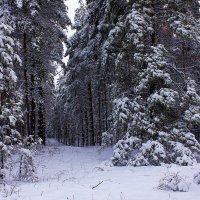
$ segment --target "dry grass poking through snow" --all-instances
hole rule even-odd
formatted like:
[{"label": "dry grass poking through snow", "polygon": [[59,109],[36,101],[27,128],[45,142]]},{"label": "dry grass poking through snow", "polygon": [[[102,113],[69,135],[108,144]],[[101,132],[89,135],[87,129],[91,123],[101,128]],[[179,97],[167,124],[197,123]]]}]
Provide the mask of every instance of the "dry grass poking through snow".
[{"label": "dry grass poking through snow", "polygon": [[[35,183],[13,182],[3,190],[1,186],[0,200],[148,200],[197,200],[200,196],[200,185],[194,184],[192,179],[194,174],[200,171],[200,165],[186,167],[182,167],[174,165],[157,167],[112,167],[106,166],[104,161],[109,159],[112,154],[112,149],[108,148],[101,151],[99,147],[84,148],[63,146],[52,140],[51,140],[49,145],[40,149],[36,156],[36,165],[38,169],[38,173],[39,181]],[[158,189],[159,180],[169,173],[177,173],[181,176],[187,175],[187,180],[192,183],[188,192],[182,192],[164,191]]]}]

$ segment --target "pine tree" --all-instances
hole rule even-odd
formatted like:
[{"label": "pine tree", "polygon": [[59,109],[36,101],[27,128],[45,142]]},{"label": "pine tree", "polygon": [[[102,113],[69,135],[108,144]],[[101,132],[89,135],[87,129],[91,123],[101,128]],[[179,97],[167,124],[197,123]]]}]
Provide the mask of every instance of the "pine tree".
[{"label": "pine tree", "polygon": [[[58,121],[61,125],[57,133],[59,140],[70,145],[88,145],[101,144],[101,138],[103,145],[110,143],[116,143],[112,160],[115,165],[123,165],[127,164],[138,165],[159,165],[163,162],[168,163],[175,163],[183,165],[189,165],[197,161],[193,153],[199,151],[199,144],[194,135],[193,122],[189,121],[188,109],[192,106],[196,109],[193,113],[198,119],[198,100],[194,102],[184,103],[188,97],[185,91],[185,81],[189,76],[197,80],[198,76],[193,73],[198,67],[198,54],[196,50],[199,48],[198,19],[197,9],[198,1],[155,1],[149,0],[141,1],[119,1],[113,0],[105,1],[100,0],[96,1],[87,1],[86,6],[81,3],[81,7],[77,10],[75,27],[77,31],[68,42],[69,63],[64,68],[64,74],[61,78],[58,95],[57,113],[62,113]],[[135,147],[139,153],[134,156],[130,153]],[[138,142],[137,148],[130,142],[131,138]],[[198,98],[197,91],[194,95]]]},{"label": "pine tree", "polygon": [[[58,105],[59,109],[64,107],[64,117],[60,121],[67,118],[67,131],[65,130],[66,124],[61,122],[64,126],[57,135],[62,136],[65,141],[65,137],[71,141],[67,144],[78,145],[88,145],[101,144],[102,133],[107,131],[110,126],[110,122],[109,117],[112,109],[111,100],[111,85],[113,80],[111,76],[112,70],[101,61],[103,57],[101,48],[102,49],[110,30],[118,20],[113,20],[117,15],[119,13],[123,13],[124,4],[126,4],[126,1],[120,2],[97,0],[99,1],[87,1],[86,7],[82,5],[77,11],[74,28],[75,26],[77,30],[76,33],[69,39],[67,55],[69,55],[69,60],[67,65],[64,69],[64,74],[61,79],[59,96],[60,96],[57,102],[61,102],[62,106]],[[86,13],[84,17],[82,17],[81,26],[76,27],[76,23],[81,21],[80,20],[82,13]],[[112,5],[116,16],[110,16],[114,13],[110,13]]]},{"label": "pine tree", "polygon": [[47,128],[50,132],[50,122],[53,109],[48,109],[48,113],[46,108],[53,108],[55,98],[54,93],[54,85],[53,80],[56,67],[63,65],[62,59],[63,57],[63,47],[62,42],[66,40],[65,30],[70,23],[64,1],[57,0],[55,1],[39,1],[35,0],[33,1],[25,0],[18,2],[16,10],[19,12],[14,12],[18,21],[17,26],[19,34],[17,36],[22,45],[21,53],[23,58],[23,65],[19,73],[20,78],[24,83],[23,87],[25,107],[25,135],[33,135],[37,138],[38,137],[42,138],[44,145],[46,142],[46,138]]},{"label": "pine tree", "polygon": [[200,117],[199,113],[200,111],[200,98],[196,90],[197,85],[195,81],[190,78],[188,78],[187,81],[187,89],[183,97],[182,101],[183,101],[181,106],[182,106],[185,111],[184,112],[184,120],[186,123],[187,128],[191,131],[195,131],[193,132],[196,133],[196,137],[199,141],[200,137],[199,133]]},{"label": "pine tree", "polygon": [[15,40],[12,35],[14,31],[13,26],[12,28],[13,23],[13,19],[10,13],[10,8],[7,0],[0,3],[0,178],[3,179],[5,175],[5,170],[8,166],[7,165],[7,159],[10,153],[10,146],[19,143],[22,135],[18,131],[18,126],[23,123],[22,104],[22,94],[17,87],[17,77],[15,71],[16,67],[21,65],[21,60],[16,53],[15,46]]},{"label": "pine tree", "polygon": [[[132,135],[142,139],[142,145],[135,157],[129,163],[132,165],[159,165],[163,162],[185,165],[190,165],[196,162],[194,152],[199,151],[199,144],[192,133],[190,133],[181,118],[180,108],[181,96],[182,91],[178,91],[169,72],[172,66],[178,69],[180,63],[172,63],[174,58],[171,53],[172,45],[169,47],[164,39],[159,36],[163,30],[157,30],[156,27],[166,22],[164,29],[172,29],[168,32],[171,36],[173,41],[188,39],[192,41],[197,41],[197,21],[191,14],[188,18],[184,9],[190,9],[185,2],[171,3],[167,4],[157,3],[150,1],[133,3],[132,11],[134,11],[135,15],[129,15],[126,20],[121,19],[120,28],[116,29],[116,34],[113,30],[111,33],[114,37],[110,37],[111,39],[109,43],[110,48],[126,27],[124,24],[131,19],[132,27],[132,34],[128,34],[133,38],[133,42],[127,44],[129,49],[134,49],[133,54],[134,61],[131,62],[133,68],[139,75],[134,78],[135,86],[128,90],[127,95],[132,96],[132,103],[136,109],[130,108],[131,117],[127,120],[133,121],[132,125],[127,123],[128,130]],[[124,49],[120,48],[121,52],[114,58],[121,58],[117,60],[117,64],[124,65],[124,57],[128,54]],[[160,7],[163,6],[165,15],[161,15],[157,16]],[[142,27],[141,24],[147,26],[138,33],[138,27]],[[115,153],[118,149],[115,149],[112,160],[115,160]],[[184,7],[183,10],[178,9],[178,6]],[[171,12],[168,12],[168,7],[171,7]],[[123,41],[126,43],[127,38]],[[124,43],[122,46],[127,47]],[[150,34],[147,35],[148,30]]]},{"label": "pine tree", "polygon": [[34,136],[31,136],[30,134],[30,136],[23,138],[22,144],[19,152],[20,156],[19,167],[19,171],[18,176],[19,180],[23,181],[34,182],[38,180],[36,168],[34,160],[34,148],[37,144],[41,144],[41,139],[37,140],[34,139]]}]

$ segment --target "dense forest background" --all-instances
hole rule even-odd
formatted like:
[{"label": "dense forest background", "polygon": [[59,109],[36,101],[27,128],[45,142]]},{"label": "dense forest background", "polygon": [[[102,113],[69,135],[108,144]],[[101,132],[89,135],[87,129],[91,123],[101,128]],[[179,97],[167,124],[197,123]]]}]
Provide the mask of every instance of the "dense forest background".
[{"label": "dense forest background", "polygon": [[[200,137],[199,126],[199,80],[199,1],[153,1],[149,0],[143,1],[102,1],[87,1],[85,6],[80,0],[80,7],[76,12],[74,27],[77,31],[67,42],[67,54],[69,58],[67,65],[63,67],[64,74],[60,77],[52,125],[53,134],[61,142],[65,144],[79,146],[116,144],[112,160],[115,165],[124,165],[128,164],[135,165],[158,165],[162,162],[173,162],[186,165],[194,161],[194,156],[192,152],[199,151],[199,142]],[[130,159],[133,149],[139,151],[134,157]]]},{"label": "dense forest background", "polygon": [[[10,153],[9,148],[17,145],[24,149],[30,149],[35,144],[40,142],[45,145],[47,137],[54,137],[64,144],[75,146],[115,145],[112,160],[113,165],[159,165],[164,162],[188,165],[195,163],[197,154],[200,150],[200,98],[199,94],[200,84],[200,47],[199,2],[194,0],[163,1],[147,0],[95,0],[79,1],[80,6],[76,11],[74,23],[72,24],[67,14],[67,9],[64,0],[1,0],[0,5],[0,149],[2,177],[6,164],[6,159]],[[62,68],[62,74],[59,78],[57,87],[53,84],[57,68]],[[70,26],[76,31],[72,37],[67,38],[66,29]],[[22,151],[22,159],[29,157],[27,151]],[[68,59],[67,65],[62,61],[67,55]]]}]

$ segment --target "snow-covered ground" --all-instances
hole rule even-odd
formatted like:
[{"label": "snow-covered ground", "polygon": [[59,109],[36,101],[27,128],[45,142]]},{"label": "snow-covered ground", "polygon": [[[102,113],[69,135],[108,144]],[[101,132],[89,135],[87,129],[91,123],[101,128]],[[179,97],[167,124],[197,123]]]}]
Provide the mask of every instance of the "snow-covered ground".
[{"label": "snow-covered ground", "polygon": [[112,149],[109,148],[102,150],[98,147],[83,148],[63,146],[52,140],[51,140],[49,145],[39,151],[36,157],[36,165],[37,165],[39,181],[35,183],[26,183],[20,182],[12,183],[12,186],[5,192],[0,194],[0,200],[162,200],[198,200],[200,197],[200,185],[192,184],[189,192],[175,192],[158,190],[157,187],[160,179],[168,172],[180,172],[180,174],[188,177],[188,180],[192,180],[193,174],[200,171],[200,165],[196,165],[191,167],[182,167],[173,165],[158,167],[112,167],[106,166],[104,161],[109,159],[112,153]]}]

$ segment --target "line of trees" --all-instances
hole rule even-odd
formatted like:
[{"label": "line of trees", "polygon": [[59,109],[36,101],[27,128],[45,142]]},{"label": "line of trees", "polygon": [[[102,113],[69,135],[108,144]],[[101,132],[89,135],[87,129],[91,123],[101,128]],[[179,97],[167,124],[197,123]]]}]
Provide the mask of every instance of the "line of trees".
[{"label": "line of trees", "polygon": [[[87,0],[86,5],[81,1],[76,13],[74,27],[77,31],[68,41],[67,45],[68,65],[63,67],[64,74],[60,79],[55,109],[54,132],[58,140],[68,145],[86,146],[91,145],[113,144],[117,142],[113,159],[114,164],[124,164],[129,162],[129,154],[136,144],[142,143],[138,146],[139,155],[131,162],[135,165],[160,164],[160,162],[176,162],[182,164],[192,163],[194,151],[199,151],[200,127],[200,101],[198,93],[199,87],[199,35],[199,2],[195,0],[186,1],[181,0],[177,1],[131,0]],[[185,154],[189,156],[188,160],[181,160]],[[187,145],[188,140],[193,145]],[[161,150],[156,154],[156,148]],[[146,151],[145,156],[141,153]],[[172,151],[177,152],[175,156]]]},{"label": "line of trees", "polygon": [[[69,40],[66,36],[66,27],[71,24],[67,14],[67,10],[64,0],[1,0],[0,5],[0,153],[1,169],[4,170],[9,147],[15,144],[28,148],[27,141],[40,139],[45,146],[47,134],[53,135],[61,142],[67,145],[83,146],[116,144],[112,160],[114,165],[146,165],[151,164],[158,165],[162,162],[172,162],[185,165],[195,163],[194,152],[199,152],[200,128],[199,65],[200,34],[199,19],[199,2],[195,0],[186,1],[180,0],[176,1],[166,0],[161,1],[149,0],[88,0],[85,4],[80,0],[80,7],[76,10],[75,21],[73,28],[77,30]],[[62,66],[63,74],[59,80],[57,91],[54,90],[54,79],[55,71],[58,66]],[[63,42],[67,48],[66,54],[69,58],[67,65],[63,65]],[[139,152],[131,158],[133,148]],[[30,156],[25,150],[24,158]]]},{"label": "line of trees", "polygon": [[[1,0],[0,3],[0,179],[5,176],[4,171],[6,168],[6,158],[13,152],[11,146],[20,146],[22,155],[21,162],[28,164],[27,158],[31,163],[30,153],[25,149],[29,149],[31,145],[40,138],[43,144],[46,144],[47,133],[51,127],[50,124],[55,98],[54,76],[56,67],[63,65],[62,59],[63,57],[63,43],[68,39],[64,30],[70,25],[70,21],[67,15],[67,9],[64,0]],[[21,176],[23,169],[20,169]]]}]

